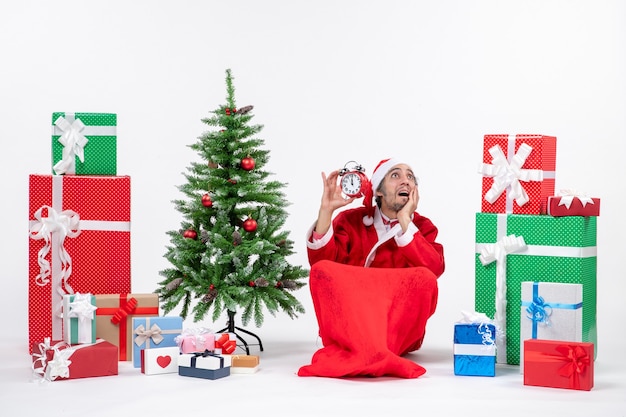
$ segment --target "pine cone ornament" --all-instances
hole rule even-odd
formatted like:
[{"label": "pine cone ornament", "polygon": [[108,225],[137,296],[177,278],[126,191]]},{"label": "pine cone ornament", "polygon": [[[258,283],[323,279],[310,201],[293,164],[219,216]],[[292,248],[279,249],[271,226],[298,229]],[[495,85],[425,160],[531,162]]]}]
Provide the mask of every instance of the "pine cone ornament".
[{"label": "pine cone ornament", "polygon": [[183,279],[179,277],[174,279],[168,283],[166,284],[165,289],[168,291],[173,291],[179,287],[183,281]]},{"label": "pine cone ornament", "polygon": [[237,113],[241,115],[247,114],[249,112],[253,109],[253,106],[251,105],[247,105],[237,110]]},{"label": "pine cone ornament", "polygon": [[215,289],[212,285],[211,287],[207,293],[202,299],[203,302],[208,303],[212,302],[217,296],[217,289]]},{"label": "pine cone ornament", "polygon": [[295,282],[291,280],[284,280],[286,281],[282,281],[282,286],[286,289],[292,290],[297,288],[297,286]]},{"label": "pine cone ornament", "polygon": [[239,231],[234,231],[232,234],[233,240],[233,244],[236,246],[242,243],[242,237]]},{"label": "pine cone ornament", "polygon": [[205,244],[209,241],[209,236],[207,231],[203,230],[201,232],[201,242]]},{"label": "pine cone ornament", "polygon": [[259,277],[261,278],[258,278],[254,281],[256,286],[259,287],[267,287],[269,284],[268,280],[263,277]]}]

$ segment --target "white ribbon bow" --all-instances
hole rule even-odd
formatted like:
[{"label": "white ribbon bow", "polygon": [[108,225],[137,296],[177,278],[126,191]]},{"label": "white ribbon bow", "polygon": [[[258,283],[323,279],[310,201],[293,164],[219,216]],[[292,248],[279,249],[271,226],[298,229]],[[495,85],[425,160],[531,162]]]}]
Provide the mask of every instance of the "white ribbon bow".
[{"label": "white ribbon bow", "polygon": [[75,293],[73,300],[69,305],[68,317],[73,318],[78,318],[79,322],[85,322],[93,320],[93,312],[98,308],[91,303],[92,294],[87,294]]},{"label": "white ribbon bow", "polygon": [[[53,346],[50,345],[50,338],[45,338],[43,343],[38,344],[39,353],[33,352],[33,357],[35,357],[32,366],[33,371],[41,377],[41,381],[54,381],[57,377],[68,378],[69,376],[69,367],[72,363],[69,359],[74,352],[66,342],[59,342]],[[53,358],[49,361],[47,361],[47,350],[53,350]]]},{"label": "white ribbon bow", "polygon": [[507,188],[509,191],[509,197],[517,202],[518,206],[522,206],[529,201],[529,197],[519,181],[543,181],[543,171],[536,169],[523,169],[521,168],[532,151],[532,147],[526,143],[522,143],[509,163],[500,146],[496,145],[489,149],[492,159],[492,164],[481,164],[478,172],[485,176],[494,178],[493,184],[490,190],[484,196],[485,200],[493,204]]},{"label": "white ribbon bow", "polygon": [[144,325],[140,325],[133,331],[137,335],[134,340],[134,341],[137,346],[140,346],[147,341],[145,340],[151,339],[155,344],[159,344],[163,339],[162,332],[159,326],[155,323],[149,328],[151,329],[146,329]]},{"label": "white ribbon bow", "polygon": [[71,123],[61,116],[55,121],[55,125],[63,132],[58,141],[64,146],[61,160],[55,164],[53,168],[56,174],[60,175],[68,173],[73,173],[75,170],[75,157],[78,157],[81,162],[84,162],[84,148],[89,140],[82,134],[85,126],[80,119],[76,119]]},{"label": "white ribbon bow", "polygon": [[560,200],[558,205],[560,206],[564,205],[568,210],[574,198],[578,198],[581,202],[582,206],[585,207],[587,203],[594,204],[594,200],[586,195],[575,190],[567,189],[563,189],[565,190],[560,190],[559,195],[562,196]]},{"label": "white ribbon bow", "polygon": [[[36,278],[37,285],[44,286],[50,282],[51,269],[50,262],[45,258],[52,248],[51,239],[55,236],[59,245],[59,258],[61,262],[61,281],[64,287],[67,288],[69,293],[73,292],[67,283],[68,278],[71,274],[72,264],[71,257],[63,245],[64,241],[66,237],[74,238],[80,234],[80,218],[78,214],[71,210],[65,210],[59,213],[50,206],[42,206],[33,214],[36,220],[30,228],[30,238],[37,240],[43,239],[45,243],[38,253],[38,263],[40,268],[40,272]],[[47,210],[48,217],[43,217],[43,209]]]},{"label": "white ribbon bow", "polygon": [[[481,252],[479,258],[483,266],[487,265],[492,262],[496,261],[496,286],[495,309],[494,320],[496,327],[499,331],[496,340],[500,343],[504,342],[506,331],[506,308],[507,304],[506,295],[507,288],[506,283],[506,258],[508,254],[519,252],[527,248],[524,238],[520,236],[511,235],[502,237],[496,244],[486,245]],[[504,346],[499,350],[500,354],[505,354]]]}]

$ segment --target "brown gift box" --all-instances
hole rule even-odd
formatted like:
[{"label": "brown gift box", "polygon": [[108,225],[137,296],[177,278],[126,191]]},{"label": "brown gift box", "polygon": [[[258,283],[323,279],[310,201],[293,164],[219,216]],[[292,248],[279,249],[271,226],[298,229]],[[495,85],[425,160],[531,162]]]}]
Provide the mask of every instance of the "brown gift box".
[{"label": "brown gift box", "polygon": [[155,316],[159,316],[159,301],[158,294],[152,293],[144,294],[96,294],[96,337],[101,338],[117,346],[119,350],[119,361],[132,361],[132,343],[133,339],[132,334],[132,316],[139,316],[146,317]]}]

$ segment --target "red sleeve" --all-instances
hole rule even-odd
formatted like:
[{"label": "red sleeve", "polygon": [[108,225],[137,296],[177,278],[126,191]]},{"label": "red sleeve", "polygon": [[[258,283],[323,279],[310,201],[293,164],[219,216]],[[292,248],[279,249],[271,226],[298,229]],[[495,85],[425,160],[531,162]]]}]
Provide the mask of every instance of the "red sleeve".
[{"label": "red sleeve", "polygon": [[424,266],[431,270],[437,277],[441,276],[445,269],[445,265],[443,245],[437,242],[438,229],[428,218],[421,216],[415,213],[414,224],[418,227],[419,231],[415,234],[411,243],[403,247],[399,248],[409,266]]}]

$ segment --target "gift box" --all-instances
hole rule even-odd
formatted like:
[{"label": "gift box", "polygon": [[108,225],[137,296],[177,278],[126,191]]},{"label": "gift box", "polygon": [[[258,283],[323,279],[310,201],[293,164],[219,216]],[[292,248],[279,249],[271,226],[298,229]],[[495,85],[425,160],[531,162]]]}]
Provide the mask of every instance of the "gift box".
[{"label": "gift box", "polygon": [[231,368],[230,358],[214,353],[208,351],[203,353],[183,354],[179,355],[178,367],[179,375],[184,376],[201,378],[214,380],[229,376]]},{"label": "gift box", "polygon": [[260,357],[257,355],[222,355],[225,357],[230,357],[231,368],[230,371],[231,374],[249,374],[254,373],[258,371],[260,367]]},{"label": "gift box", "polygon": [[548,197],[554,195],[556,160],[556,137],[541,135],[502,135],[485,135],[483,142],[483,161],[478,172],[483,175],[482,182],[482,195],[481,212],[488,213],[533,214],[546,214]]},{"label": "gift box", "polygon": [[496,329],[494,325],[489,323],[456,323],[454,327],[454,344],[453,348],[454,358],[454,374],[466,376],[495,376],[496,356]]},{"label": "gift box", "polygon": [[524,341],[524,385],[548,387],[590,391],[594,386],[594,344],[585,342],[558,341],[537,339],[529,339]]},{"label": "gift box", "polygon": [[600,216],[600,198],[593,198],[582,195],[578,195],[574,193],[564,192],[557,196],[550,196],[548,199],[548,207],[547,214],[557,217],[562,216]]},{"label": "gift box", "polygon": [[551,283],[540,282],[521,282],[521,301],[520,346],[521,350],[520,365],[520,372],[523,372],[523,341],[529,339],[557,340],[582,342],[583,285],[579,284]]},{"label": "gift box", "polygon": [[132,321],[133,335],[133,365],[136,369],[141,367],[141,350],[154,348],[173,347],[179,348],[174,338],[182,333],[183,321],[182,317],[176,316],[167,316],[163,317],[133,317]]},{"label": "gift box", "polygon": [[164,347],[162,348],[154,348],[141,350],[141,372],[147,375],[151,375],[171,373],[178,373],[178,357],[180,353],[178,347]]},{"label": "gift box", "polygon": [[181,334],[174,339],[179,348],[181,353],[190,353],[203,352],[206,350],[213,351],[215,348],[215,335],[211,330],[203,328],[186,328]]},{"label": "gift box", "polygon": [[215,336],[215,340],[214,344],[215,348],[215,352],[219,354],[231,354],[235,351],[237,346],[236,341],[236,335],[233,333],[217,333]]},{"label": "gift box", "polygon": [[34,373],[40,378],[50,381],[114,375],[118,374],[117,346],[98,338],[95,343],[71,346],[63,341],[52,341],[46,337],[43,343],[36,343],[31,346]]},{"label": "gift box", "polygon": [[100,294],[96,295],[96,333],[97,337],[102,338],[118,346],[119,350],[119,361],[130,361],[132,358],[133,346],[133,332],[132,319],[134,316],[151,317],[155,317],[159,315],[159,299],[158,294],[153,293],[139,294],[132,294],[123,293],[119,294]]},{"label": "gift box", "polygon": [[129,293],[131,286],[130,247],[130,177],[58,175],[30,175],[29,184],[29,347],[47,337],[57,340],[63,340],[61,312],[63,295],[77,292],[96,294]]},{"label": "gift box", "polygon": [[521,282],[530,280],[544,282],[581,284],[583,288],[582,341],[596,344],[594,351],[597,355],[596,289],[597,264],[596,245],[596,217],[560,217],[528,215],[476,213],[475,295],[475,310],[481,311],[494,320],[505,336],[497,341],[497,362],[520,365]]},{"label": "gift box", "polygon": [[52,157],[53,173],[59,175],[67,174],[88,175],[104,175],[115,176],[117,169],[117,135],[116,131],[117,121],[117,115],[110,113],[74,113],[54,112],[52,116]]},{"label": "gift box", "polygon": [[96,307],[95,296],[91,294],[78,294],[64,295],[63,300],[63,340],[68,344],[91,343],[96,343],[96,320],[95,313]]}]

